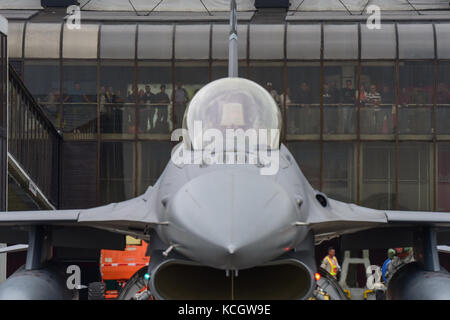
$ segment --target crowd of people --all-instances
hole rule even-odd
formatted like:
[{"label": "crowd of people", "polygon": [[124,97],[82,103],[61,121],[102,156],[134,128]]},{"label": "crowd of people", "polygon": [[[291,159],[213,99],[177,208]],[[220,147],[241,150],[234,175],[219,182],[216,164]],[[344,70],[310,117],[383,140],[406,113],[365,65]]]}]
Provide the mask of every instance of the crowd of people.
[{"label": "crowd of people", "polygon": [[[362,134],[386,134],[393,133],[396,120],[396,97],[393,85],[369,83],[363,83],[358,90],[354,88],[352,80],[346,80],[343,88],[339,88],[336,81],[329,81],[324,83],[322,93],[322,101],[324,109],[324,134],[337,134],[356,133],[357,105],[361,106],[360,121],[360,129]],[[295,134],[319,133],[320,101],[320,93],[314,93],[310,86],[307,82],[302,82],[293,90],[287,87],[286,92],[280,94],[273,88],[272,83],[267,82],[265,86],[274,99],[281,106],[286,105],[288,133]],[[430,133],[433,125],[431,111],[433,104],[433,86],[415,85],[417,86],[401,87],[398,97],[399,109],[399,133]],[[450,84],[439,83],[436,94],[436,101],[438,108],[438,119],[437,124],[438,132],[450,132],[448,124],[450,119],[450,111],[447,111],[450,100]]]},{"label": "crowd of people", "polygon": [[[128,91],[124,96],[120,89],[115,89],[111,86],[101,86],[99,94],[89,95],[84,93],[79,83],[75,82],[68,92],[63,88],[61,98],[58,90],[53,88],[48,95],[44,104],[46,112],[66,131],[78,130],[82,128],[89,130],[96,130],[97,108],[97,97],[99,98],[102,133],[119,133],[128,132],[132,133],[136,130],[141,133],[165,133],[182,126],[184,112],[191,98],[181,82],[177,83],[171,97],[166,91],[166,84],[161,84],[156,92],[152,92],[152,87],[147,84],[142,88]],[[320,100],[323,104],[324,116],[324,134],[347,134],[356,132],[357,105],[361,106],[360,121],[361,134],[386,134],[393,133],[396,120],[396,95],[391,84],[362,83],[357,91],[354,87],[353,81],[349,79],[344,81],[344,85],[340,89],[336,81],[326,81],[323,85],[321,100],[318,90],[312,90],[310,84],[304,81],[295,87],[289,88],[283,93],[279,93],[270,81],[263,85],[280,107],[286,106],[288,134],[317,134],[320,130]],[[418,86],[401,87],[398,94],[399,112],[399,133],[429,133],[433,124],[430,110],[433,105],[433,86]],[[437,127],[440,132],[450,131],[448,124],[450,113],[447,109],[450,99],[450,84],[440,83],[437,88],[436,101],[438,108]],[[137,101],[138,107],[138,128],[136,128],[134,107]],[[64,114],[62,121],[58,107],[61,100],[63,102]],[[169,107],[173,103],[173,108]]]},{"label": "crowd of people", "polygon": [[[173,100],[167,93],[165,84],[159,85],[159,92],[152,92],[151,86],[147,84],[143,89],[128,91],[124,96],[119,88],[115,90],[112,86],[101,86],[98,96],[100,108],[101,133],[133,133],[136,129],[134,105],[138,103],[139,118],[138,133],[167,133],[174,128],[173,118],[175,119],[175,128],[181,127],[185,109],[190,99],[189,94],[181,82],[178,82],[173,94]],[[61,125],[64,131],[69,132],[95,132],[97,115],[97,95],[89,95],[83,92],[79,83],[75,82],[73,86],[68,92],[63,88],[61,98],[57,89],[52,89],[43,104],[44,109],[57,126]],[[62,121],[58,106],[61,100],[63,104],[63,117]],[[170,105],[173,101],[175,112],[174,118],[172,115]]]}]

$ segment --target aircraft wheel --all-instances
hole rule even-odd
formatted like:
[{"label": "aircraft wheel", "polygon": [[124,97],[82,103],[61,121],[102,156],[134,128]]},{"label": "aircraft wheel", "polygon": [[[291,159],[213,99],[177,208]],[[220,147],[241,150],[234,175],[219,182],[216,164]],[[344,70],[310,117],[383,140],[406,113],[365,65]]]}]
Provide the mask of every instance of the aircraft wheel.
[{"label": "aircraft wheel", "polygon": [[105,289],[106,287],[104,283],[102,282],[92,282],[94,283],[90,283],[88,287],[88,300],[103,300],[105,299],[104,294],[105,296]]},{"label": "aircraft wheel", "polygon": [[126,284],[119,293],[117,300],[147,300],[152,298],[147,286],[148,282],[144,277],[147,271],[147,267],[144,267],[137,272],[128,280]]}]

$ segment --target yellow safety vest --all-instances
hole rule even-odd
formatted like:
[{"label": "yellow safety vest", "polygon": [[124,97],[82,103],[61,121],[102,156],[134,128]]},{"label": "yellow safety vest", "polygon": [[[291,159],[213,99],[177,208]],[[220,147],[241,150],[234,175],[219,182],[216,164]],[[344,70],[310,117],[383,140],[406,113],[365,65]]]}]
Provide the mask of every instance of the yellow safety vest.
[{"label": "yellow safety vest", "polygon": [[337,274],[337,258],[335,257],[332,258],[334,259],[330,259],[329,256],[326,256],[326,258],[328,262],[329,263],[331,268],[330,273],[332,276],[336,276]]}]

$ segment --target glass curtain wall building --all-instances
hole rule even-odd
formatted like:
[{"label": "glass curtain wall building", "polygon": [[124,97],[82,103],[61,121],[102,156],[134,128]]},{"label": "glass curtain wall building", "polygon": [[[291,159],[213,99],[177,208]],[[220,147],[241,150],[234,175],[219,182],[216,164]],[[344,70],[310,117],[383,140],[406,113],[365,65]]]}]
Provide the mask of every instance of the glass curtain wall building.
[{"label": "glass curtain wall building", "polygon": [[[382,209],[435,210],[450,210],[450,200],[445,196],[450,188],[450,24],[444,21],[400,20],[384,21],[380,29],[369,29],[364,21],[350,20],[307,21],[291,19],[283,24],[260,24],[239,22],[239,76],[256,81],[270,92],[281,110],[284,120],[283,141],[291,151],[312,185],[333,198]],[[170,132],[181,126],[184,111],[197,90],[209,82],[227,75],[228,39],[228,25],[224,22],[159,23],[141,22],[118,23],[87,21],[78,29],[71,30],[62,23],[10,21],[9,57],[28,87],[55,125],[64,134],[62,174],[65,183],[61,194],[63,207],[89,206],[127,199],[139,195],[158,178],[170,157]]]},{"label": "glass curtain wall building", "polygon": [[7,138],[7,100],[8,66],[7,45],[8,25],[7,21],[4,17],[0,16],[0,210],[5,212],[7,201]]}]

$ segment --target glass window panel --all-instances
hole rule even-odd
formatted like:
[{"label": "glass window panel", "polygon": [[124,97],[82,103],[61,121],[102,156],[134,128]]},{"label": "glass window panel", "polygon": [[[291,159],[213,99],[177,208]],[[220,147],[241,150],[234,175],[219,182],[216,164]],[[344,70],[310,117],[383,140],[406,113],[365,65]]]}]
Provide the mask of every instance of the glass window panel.
[{"label": "glass window panel", "polygon": [[142,24],[138,26],[138,59],[172,59],[173,43],[173,26],[169,25],[144,25]]},{"label": "glass window panel", "polygon": [[[171,129],[171,118],[168,117],[172,106],[166,101],[170,101],[172,96],[172,71],[170,63],[161,63],[139,62],[138,71],[138,93],[139,137],[141,138],[163,133],[168,134]],[[165,103],[160,103],[165,101]]]},{"label": "glass window panel", "polygon": [[321,39],[321,25],[302,25],[288,24],[287,31],[287,42],[286,46],[287,54],[287,59],[320,59]]},{"label": "glass window panel", "polygon": [[283,59],[284,55],[284,32],[285,26],[280,24],[276,25],[271,25],[252,24],[250,27],[250,37],[249,41],[250,49],[250,59]]},{"label": "glass window panel", "polygon": [[64,133],[73,133],[76,135],[70,136],[74,139],[91,139],[96,138],[91,135],[97,133],[97,65],[96,61],[76,61],[64,60],[63,65],[63,78],[62,87],[63,97],[63,115],[62,128]]},{"label": "glass window panel", "polygon": [[395,185],[396,174],[395,171],[395,143],[390,143],[371,142],[361,144],[361,157],[362,161],[360,166],[361,174],[360,194],[361,200],[361,205],[376,209],[395,209],[396,196]]},{"label": "glass window panel", "polygon": [[40,104],[49,117],[53,122],[55,126],[59,127],[60,123],[59,97],[60,93],[60,72],[59,61],[44,60],[40,61],[26,60],[24,64],[24,78],[25,84],[39,104]]},{"label": "glass window panel", "polygon": [[324,67],[323,101],[324,123],[324,133],[331,136],[336,134],[343,135],[352,134],[356,133],[357,113],[357,109],[355,84],[357,84],[357,63],[327,63]]},{"label": "glass window panel", "polygon": [[102,25],[101,32],[100,55],[103,59],[107,58],[116,59],[134,59],[135,55],[135,39],[136,25]]},{"label": "glass window panel", "polygon": [[439,62],[438,69],[438,82],[436,94],[437,113],[436,122],[437,130],[437,134],[450,134],[450,62]]},{"label": "glass window panel", "polygon": [[267,89],[271,94],[274,99],[281,108],[282,104],[283,86],[284,88],[283,81],[283,65],[276,63],[262,63],[254,62],[250,64],[249,76],[250,74],[250,79],[256,82]]},{"label": "glass window panel", "polygon": [[209,59],[209,52],[210,44],[209,46],[210,34],[210,25],[177,25],[175,31],[175,59]]},{"label": "glass window panel", "polygon": [[[175,67],[175,92],[173,93],[174,111],[174,118],[175,120],[174,129],[181,128],[184,114],[189,102],[197,91],[209,82],[209,68],[207,63],[177,63]],[[170,114],[168,119],[171,119]]]},{"label": "glass window panel", "polygon": [[99,97],[101,130],[103,139],[126,138],[130,139],[134,138],[135,128],[135,99],[136,95],[133,89],[134,81],[134,64],[131,62],[110,62],[102,61],[100,68],[100,88]]},{"label": "glass window panel", "polygon": [[438,158],[437,156],[438,163],[438,168],[437,172],[438,178],[437,207],[437,210],[442,211],[450,211],[450,197],[448,196],[450,193],[450,143],[447,142],[443,143],[438,143]]},{"label": "glass window panel", "polygon": [[430,151],[432,148],[432,143],[401,142],[399,146],[399,210],[431,210],[432,204],[432,184],[431,180],[432,174],[432,155]]},{"label": "glass window panel", "polygon": [[402,59],[424,59],[428,58],[430,59],[434,58],[434,37],[433,28],[431,24],[398,24],[399,58]]},{"label": "glass window panel", "polygon": [[23,31],[24,27],[24,23],[9,23],[8,28],[8,54],[9,58],[22,58]]},{"label": "glass window panel", "polygon": [[82,23],[80,29],[69,29],[67,25],[64,26],[63,43],[63,58],[86,59],[97,59],[98,35],[99,25],[91,25]]},{"label": "glass window panel", "polygon": [[[212,59],[228,59],[229,35],[229,24],[225,25],[213,24],[212,43]],[[247,34],[248,26],[246,25],[238,24],[238,59],[246,59],[247,55]]]},{"label": "glass window panel", "polygon": [[324,25],[324,59],[358,59],[358,33],[356,23],[351,25]]},{"label": "glass window panel", "polygon": [[355,178],[356,174],[354,157],[355,157],[353,143],[324,143],[323,148],[323,192],[333,199],[348,202],[355,202],[354,189],[356,180]]},{"label": "glass window panel", "polygon": [[316,142],[288,142],[287,147],[290,151],[294,157],[303,173],[310,183],[314,189],[319,190],[320,184],[320,144]]},{"label": "glass window panel", "polygon": [[12,66],[17,74],[21,77],[23,76],[22,73],[23,60],[19,60],[9,59],[9,62]]},{"label": "glass window panel", "polygon": [[[214,62],[213,61],[211,73],[212,71],[212,79],[213,81],[219,79],[228,77],[228,62]],[[238,69],[239,76],[243,78],[246,78],[246,69],[244,61],[243,63],[240,63],[240,65]]]},{"label": "glass window panel", "polygon": [[437,47],[437,55],[438,59],[450,59],[450,24],[435,24]]},{"label": "glass window panel", "polygon": [[27,25],[25,39],[25,58],[59,58],[60,54],[60,38],[61,24],[39,23],[28,23]]},{"label": "glass window panel", "polygon": [[381,29],[369,29],[365,23],[361,23],[361,59],[396,59],[396,39],[395,24],[381,24]]},{"label": "glass window panel", "polygon": [[426,134],[432,132],[433,93],[434,81],[434,66],[432,62],[401,62],[399,72],[399,85],[400,89],[399,96],[399,134]]},{"label": "glass window panel", "polygon": [[[287,68],[287,83],[286,106],[287,133],[293,135],[302,135],[302,137],[309,135],[318,136],[320,132],[320,63],[288,63]],[[281,96],[281,100],[285,97]]]},{"label": "glass window panel", "polygon": [[142,142],[138,143],[139,160],[138,164],[139,176],[138,195],[145,192],[149,186],[153,186],[161,175],[170,158],[172,147],[172,143],[163,141],[151,141],[147,142]]},{"label": "glass window panel", "polygon": [[114,202],[118,202],[130,199],[134,196],[134,142],[102,142],[100,148],[100,200],[101,204],[108,204]]},{"label": "glass window panel", "polygon": [[396,96],[395,75],[395,65],[392,63],[364,63],[361,68],[360,91],[360,130],[361,134],[374,134],[383,135],[394,134],[394,124],[396,108],[395,107]]}]

